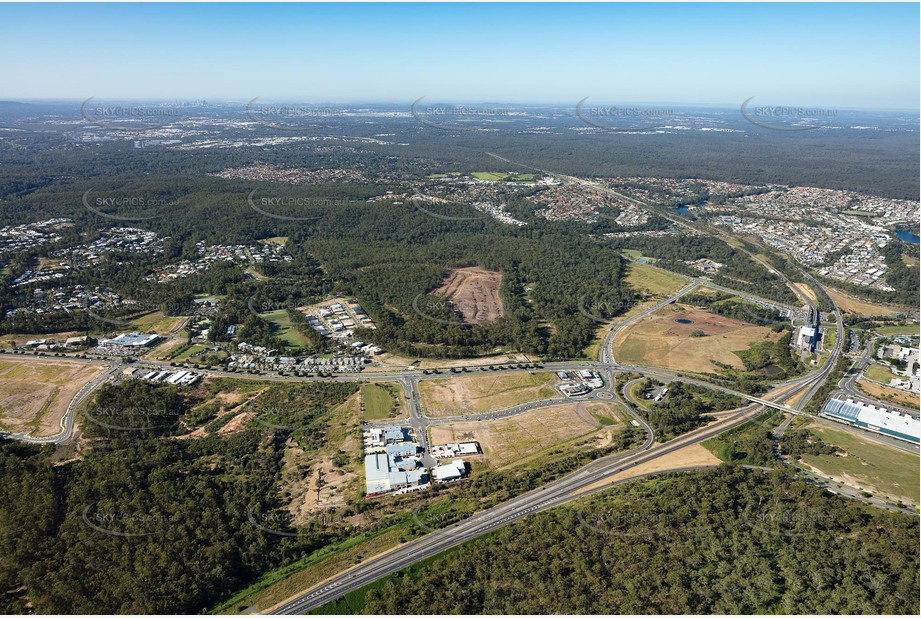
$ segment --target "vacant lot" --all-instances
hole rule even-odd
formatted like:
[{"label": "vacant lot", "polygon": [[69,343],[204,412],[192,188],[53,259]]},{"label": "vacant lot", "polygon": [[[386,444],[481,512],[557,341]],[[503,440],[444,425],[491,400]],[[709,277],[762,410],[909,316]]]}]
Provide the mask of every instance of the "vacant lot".
[{"label": "vacant lot", "polygon": [[502,279],[501,273],[490,271],[477,267],[450,270],[448,277],[434,293],[444,297],[452,308],[462,316],[465,324],[476,324],[490,322],[495,320],[503,315],[503,307],[499,292]]},{"label": "vacant lot", "polygon": [[141,331],[148,333],[154,333],[164,335],[176,332],[181,329],[185,322],[188,318],[181,316],[167,316],[161,311],[155,311],[143,315],[131,320],[131,326]]},{"label": "vacant lot", "polygon": [[870,364],[872,365],[867,366],[863,375],[867,378],[888,385],[891,380],[899,378],[887,368],[880,365]]},{"label": "vacant lot", "polygon": [[546,372],[532,373],[528,372],[500,373],[491,373],[486,375],[469,377],[426,380],[420,381],[419,387],[426,414],[431,417],[437,418],[485,412],[510,408],[524,403],[561,396],[554,387],[559,381],[555,374]]},{"label": "vacant lot", "polygon": [[751,344],[768,340],[775,340],[781,336],[764,327],[760,327],[703,311],[678,305],[670,305],[657,312],[618,334],[614,341],[614,355],[619,362],[639,364],[686,371],[715,373],[720,369],[712,361],[719,362],[741,370],[746,369],[740,358],[732,352],[746,350]]},{"label": "vacant lot", "polygon": [[795,293],[797,290],[800,294],[804,295],[814,302],[818,302],[818,300],[815,293],[809,285],[805,283],[795,283],[791,282],[787,285],[794,289]]},{"label": "vacant lot", "polygon": [[839,308],[844,312],[865,315],[886,315],[899,312],[904,310],[897,307],[877,304],[872,304],[866,301],[856,299],[841,292],[833,288],[826,287],[826,291]]},{"label": "vacant lot", "polygon": [[848,453],[845,457],[830,455],[803,455],[802,461],[823,474],[843,481],[849,485],[919,505],[919,456],[843,429],[838,429],[818,423],[811,423],[805,427],[827,443],[839,447]]},{"label": "vacant lot", "polygon": [[511,467],[522,464],[551,449],[577,440],[587,448],[604,446],[609,440],[609,433],[624,424],[614,404],[598,402],[581,402],[541,408],[503,419],[477,422],[454,423],[449,425],[432,427],[430,431],[432,444],[441,444],[462,441],[478,441],[487,461],[494,468]]},{"label": "vacant lot", "polygon": [[0,427],[13,433],[28,432],[34,437],[52,436],[60,432],[60,422],[72,399],[82,387],[105,371],[106,366],[57,360],[31,359],[1,359],[0,364]]},{"label": "vacant lot", "polygon": [[375,383],[363,385],[360,390],[361,403],[363,410],[363,417],[365,421],[370,421],[386,419],[404,418],[408,417],[408,407],[403,390],[399,385],[391,383]]},{"label": "vacant lot", "polygon": [[627,266],[627,274],[626,281],[632,288],[639,292],[644,292],[653,296],[667,297],[682,288],[687,283],[684,279],[660,269],[639,262],[629,262]]},{"label": "vacant lot", "polygon": [[282,309],[271,312],[260,314],[259,317],[272,323],[277,327],[275,334],[289,345],[295,347],[306,346],[309,342],[305,336],[301,333],[292,325],[286,309]]},{"label": "vacant lot", "polygon": [[874,398],[911,408],[918,408],[921,403],[918,396],[905,391],[881,385],[863,380],[858,380],[857,383],[858,388]]},{"label": "vacant lot", "polygon": [[873,329],[881,335],[890,336],[895,336],[902,335],[919,337],[919,325],[897,325],[893,326],[885,326]]}]

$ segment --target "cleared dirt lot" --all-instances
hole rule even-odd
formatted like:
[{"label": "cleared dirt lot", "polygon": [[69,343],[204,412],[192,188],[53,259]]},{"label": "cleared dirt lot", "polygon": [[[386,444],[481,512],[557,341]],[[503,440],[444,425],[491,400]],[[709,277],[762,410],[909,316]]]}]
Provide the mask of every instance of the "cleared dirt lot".
[{"label": "cleared dirt lot", "polygon": [[486,270],[479,267],[470,267],[450,271],[448,277],[434,293],[444,297],[455,311],[462,315],[464,323],[475,324],[490,322],[495,320],[503,315],[503,307],[499,292],[502,279],[501,273]]},{"label": "cleared dirt lot", "polygon": [[0,359],[0,427],[13,433],[30,432],[33,437],[42,437],[54,435],[60,432],[60,422],[72,399],[84,385],[103,373],[107,368],[103,365],[72,362],[55,359],[5,359]]},{"label": "cleared dirt lot", "polygon": [[576,404],[564,404],[537,409],[508,418],[488,421],[458,423],[442,426],[435,426],[430,429],[431,444],[442,444],[463,441],[478,441],[487,461],[493,468],[510,467],[523,463],[546,450],[580,438],[587,438],[586,448],[605,446],[610,440],[610,432],[620,430],[624,425],[615,405],[601,402],[585,402]]},{"label": "cleared dirt lot", "polygon": [[750,345],[762,341],[775,340],[781,336],[768,329],[699,310],[677,305],[670,305],[641,321],[617,335],[613,344],[615,358],[620,362],[641,364],[685,371],[714,373],[720,369],[711,361],[719,362],[744,371],[744,365],[739,357],[732,352],[746,350]]},{"label": "cleared dirt lot", "polygon": [[435,418],[439,418],[506,409],[528,402],[562,396],[553,386],[560,381],[555,374],[548,372],[527,373],[523,372],[508,373],[490,372],[480,376],[424,380],[420,381],[419,388],[426,415]]}]

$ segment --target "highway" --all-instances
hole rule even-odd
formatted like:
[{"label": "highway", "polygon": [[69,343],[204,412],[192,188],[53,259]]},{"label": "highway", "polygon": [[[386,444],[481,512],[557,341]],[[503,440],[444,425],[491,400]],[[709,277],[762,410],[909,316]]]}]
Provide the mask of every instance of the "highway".
[{"label": "highway", "polygon": [[[722,420],[678,437],[662,445],[653,448],[653,433],[646,423],[647,443],[639,451],[607,457],[596,461],[565,477],[536,490],[524,494],[445,529],[434,531],[419,539],[406,543],[383,555],[374,557],[325,581],[273,608],[272,614],[296,614],[311,610],[374,581],[449,548],[535,513],[558,506],[580,496],[638,478],[642,475],[603,482],[605,478],[732,429],[756,417],[764,406],[779,409],[792,415],[777,430],[782,435],[794,415],[802,414],[801,410],[822,386],[836,364],[844,343],[843,320],[839,309],[813,277],[804,272],[833,308],[837,327],[836,343],[822,367],[815,371],[777,386],[771,394],[759,397],[715,387],[753,402],[731,417],[728,422]],[[694,280],[671,297],[644,309],[631,318],[614,324],[605,337],[598,362],[594,366],[606,371],[611,380],[607,388],[616,396],[614,374],[620,370],[673,379],[697,382],[690,378],[648,368],[619,365],[613,357],[611,344],[619,331],[680,298],[700,285],[713,285],[708,282]],[[786,283],[791,282],[785,275],[750,252],[740,249]],[[814,303],[799,290],[793,289],[812,313],[818,313]],[[589,181],[563,176],[570,181],[605,189]],[[611,191],[621,198],[648,207],[640,202]],[[692,226],[671,217],[666,217],[679,225]],[[489,153],[498,159],[515,164],[508,159]],[[702,385],[713,388],[712,384],[701,381]],[[796,398],[791,406],[784,402]]]}]

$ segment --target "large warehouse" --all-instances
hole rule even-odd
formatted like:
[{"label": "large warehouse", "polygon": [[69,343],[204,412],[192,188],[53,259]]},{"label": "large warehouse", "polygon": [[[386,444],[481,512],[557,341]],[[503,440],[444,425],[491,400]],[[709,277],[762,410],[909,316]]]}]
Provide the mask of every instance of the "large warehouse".
[{"label": "large warehouse", "polygon": [[383,453],[365,455],[365,469],[366,495],[373,496],[409,487],[424,485],[426,481],[426,470],[417,468],[417,463],[413,458],[402,459]]},{"label": "large warehouse", "polygon": [[921,442],[921,421],[909,415],[864,403],[849,398],[845,399],[843,395],[837,395],[826,403],[820,415],[878,433],[917,444]]}]

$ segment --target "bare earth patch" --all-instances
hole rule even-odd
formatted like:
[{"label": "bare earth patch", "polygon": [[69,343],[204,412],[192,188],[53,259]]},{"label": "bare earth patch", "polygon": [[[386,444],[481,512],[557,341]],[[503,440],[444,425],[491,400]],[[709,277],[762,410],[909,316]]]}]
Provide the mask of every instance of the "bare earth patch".
[{"label": "bare earth patch", "polygon": [[469,267],[450,271],[448,277],[434,293],[444,297],[452,308],[463,316],[464,323],[477,324],[491,322],[503,315],[503,306],[499,293],[502,277],[501,273],[486,270],[479,267]]},{"label": "bare earth patch", "polygon": [[34,437],[52,436],[60,432],[60,422],[71,401],[84,385],[96,378],[106,370],[106,366],[61,360],[29,359],[2,359],[0,363],[0,427],[13,433],[27,432]]}]

